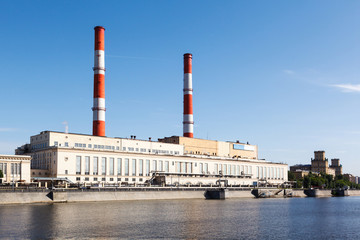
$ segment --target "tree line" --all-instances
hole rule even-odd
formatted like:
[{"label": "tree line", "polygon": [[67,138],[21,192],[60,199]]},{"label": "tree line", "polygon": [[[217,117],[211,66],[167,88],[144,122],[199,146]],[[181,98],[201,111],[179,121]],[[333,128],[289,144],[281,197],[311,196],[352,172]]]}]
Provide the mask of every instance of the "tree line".
[{"label": "tree line", "polygon": [[293,172],[288,171],[288,177],[289,181],[295,181],[294,187],[297,188],[315,188],[332,189],[348,187],[352,189],[360,189],[360,184],[357,184],[349,181],[349,179],[345,178],[344,175],[338,175],[334,177],[333,175],[325,174],[326,173],[315,174],[311,172],[306,176],[302,178],[296,178]]}]

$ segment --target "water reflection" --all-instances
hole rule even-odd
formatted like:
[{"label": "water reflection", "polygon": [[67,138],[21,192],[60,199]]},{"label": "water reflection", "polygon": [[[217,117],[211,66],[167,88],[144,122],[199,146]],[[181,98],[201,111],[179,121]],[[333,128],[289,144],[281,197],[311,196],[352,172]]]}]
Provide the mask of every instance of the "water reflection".
[{"label": "water reflection", "polygon": [[319,199],[309,198],[279,199],[233,199],[221,201],[211,200],[176,200],[107,202],[53,204],[13,205],[0,205],[0,238],[56,239],[61,238],[116,238],[147,239],[151,238],[212,239],[298,239],[351,238],[355,239],[360,237],[358,230],[360,226],[360,198],[354,197],[347,198],[323,198]]}]

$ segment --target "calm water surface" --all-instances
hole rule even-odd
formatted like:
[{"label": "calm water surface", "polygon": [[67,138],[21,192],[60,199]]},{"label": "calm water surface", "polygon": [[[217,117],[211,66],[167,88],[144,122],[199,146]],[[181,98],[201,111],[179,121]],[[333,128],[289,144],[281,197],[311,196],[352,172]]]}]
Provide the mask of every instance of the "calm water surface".
[{"label": "calm water surface", "polygon": [[211,200],[169,200],[79,203],[53,204],[5,205],[0,205],[0,238],[17,239],[29,238],[34,239],[65,238],[69,239],[88,238],[98,238],[155,239],[163,238],[168,239],[360,239],[360,197],[343,197],[340,198],[247,199]]}]

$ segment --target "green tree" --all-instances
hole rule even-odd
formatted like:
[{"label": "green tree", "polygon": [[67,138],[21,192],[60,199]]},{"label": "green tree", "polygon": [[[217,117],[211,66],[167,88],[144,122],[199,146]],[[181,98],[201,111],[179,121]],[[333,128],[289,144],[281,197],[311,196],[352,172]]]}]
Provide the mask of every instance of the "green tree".
[{"label": "green tree", "polygon": [[297,180],[296,181],[296,187],[298,188],[302,188],[303,186],[303,179],[299,179]]},{"label": "green tree", "polygon": [[294,187],[301,188],[302,185],[305,188],[316,187],[320,187],[328,189],[342,188],[346,186],[348,186],[353,189],[360,189],[360,184],[356,184],[351,182],[347,179],[345,179],[343,175],[339,175],[334,178],[332,175],[322,173],[319,175],[312,174],[310,171],[309,175],[306,176],[302,179],[296,179],[296,183]]},{"label": "green tree", "polygon": [[288,180],[291,181],[295,181],[296,179],[294,173],[290,171],[288,171]]}]

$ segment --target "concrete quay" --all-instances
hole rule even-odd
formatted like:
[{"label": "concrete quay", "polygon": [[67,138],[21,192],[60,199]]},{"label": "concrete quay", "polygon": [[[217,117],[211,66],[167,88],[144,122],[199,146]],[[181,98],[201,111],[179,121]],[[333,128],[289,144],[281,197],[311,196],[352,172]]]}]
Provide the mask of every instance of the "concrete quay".
[{"label": "concrete quay", "polygon": [[[0,204],[15,204],[38,203],[54,203],[77,202],[112,201],[137,200],[160,200],[183,199],[205,199],[204,193],[208,188],[178,188],[156,187],[141,188],[137,187],[135,188],[104,188],[82,189],[59,189],[51,191],[47,190],[32,192],[22,191],[24,192],[0,192]],[[242,189],[233,188],[228,190],[226,198],[253,198],[250,188]]]},{"label": "concrete quay", "polygon": [[347,190],[337,189],[333,190],[321,189],[308,189],[304,190],[304,192],[307,197],[323,197],[342,196],[360,196],[360,190]]}]

